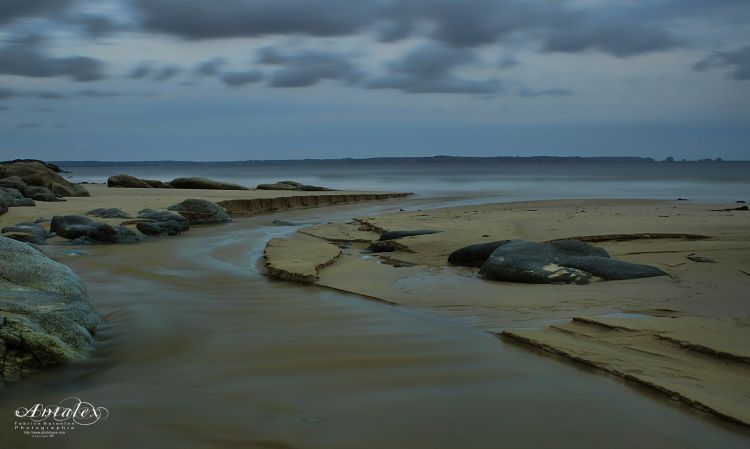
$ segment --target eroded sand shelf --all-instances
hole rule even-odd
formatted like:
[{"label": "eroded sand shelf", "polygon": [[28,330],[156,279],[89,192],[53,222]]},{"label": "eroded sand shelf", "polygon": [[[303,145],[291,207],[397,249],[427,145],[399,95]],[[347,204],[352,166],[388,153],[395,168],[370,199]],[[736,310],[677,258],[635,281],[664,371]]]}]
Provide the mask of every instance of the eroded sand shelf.
[{"label": "eroded sand shelf", "polygon": [[344,194],[330,193],[325,194],[285,196],[273,198],[254,198],[248,199],[242,198],[219,201],[217,204],[223,207],[232,215],[247,215],[259,213],[277,211],[286,209],[321,206],[379,200],[407,197],[410,193],[348,193]]},{"label": "eroded sand shelf", "polygon": [[603,370],[656,389],[692,406],[742,424],[750,425],[750,364],[747,357],[750,338],[750,321],[737,319],[715,319],[692,317],[658,318],[653,317],[631,318],[599,318],[575,318],[569,323],[550,326],[541,330],[504,330],[501,335],[508,339],[530,345]]}]

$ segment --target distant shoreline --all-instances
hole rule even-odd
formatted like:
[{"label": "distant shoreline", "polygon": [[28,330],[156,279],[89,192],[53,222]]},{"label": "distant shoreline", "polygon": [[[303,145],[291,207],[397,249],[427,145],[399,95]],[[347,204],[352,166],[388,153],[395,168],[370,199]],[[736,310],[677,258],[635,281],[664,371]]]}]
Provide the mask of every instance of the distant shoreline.
[{"label": "distant shoreline", "polygon": [[213,165],[253,166],[317,165],[327,164],[332,165],[395,164],[405,164],[425,163],[429,164],[514,163],[578,164],[599,163],[660,164],[689,164],[750,163],[750,161],[725,161],[720,158],[712,159],[686,160],[658,160],[646,157],[577,157],[543,156],[521,157],[510,156],[488,157],[435,156],[431,157],[390,157],[356,158],[304,159],[256,160],[232,161],[190,161],[168,160],[144,161],[74,161],[68,160],[50,161],[61,166],[94,167],[99,166],[141,166],[145,165],[156,166],[180,166]]}]

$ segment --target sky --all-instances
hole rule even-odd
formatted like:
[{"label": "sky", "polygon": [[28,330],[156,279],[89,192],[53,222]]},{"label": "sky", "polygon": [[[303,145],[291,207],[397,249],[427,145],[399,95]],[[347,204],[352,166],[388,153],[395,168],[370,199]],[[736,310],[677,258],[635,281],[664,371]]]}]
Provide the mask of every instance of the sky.
[{"label": "sky", "polygon": [[0,159],[33,158],[48,160],[228,160],[450,155],[463,156],[642,156],[649,157],[750,159],[750,1],[744,0],[67,0],[0,0]]}]

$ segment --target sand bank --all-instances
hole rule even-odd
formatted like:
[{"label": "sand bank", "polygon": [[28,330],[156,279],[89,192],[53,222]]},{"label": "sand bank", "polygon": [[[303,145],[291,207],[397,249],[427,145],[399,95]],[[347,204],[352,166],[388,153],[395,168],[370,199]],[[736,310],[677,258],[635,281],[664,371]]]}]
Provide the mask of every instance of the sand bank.
[{"label": "sand bank", "polygon": [[[750,328],[746,319],[750,314],[750,213],[746,211],[720,211],[738,206],[638,200],[565,200],[471,206],[423,211],[412,211],[357,219],[356,223],[315,226],[301,230],[301,234],[319,239],[320,254],[305,246],[306,263],[317,267],[318,284],[399,304],[432,310],[498,335],[504,332],[510,337],[649,385],[689,404],[739,422],[749,423],[750,388],[744,380],[749,367],[745,349],[737,341],[750,339]],[[617,259],[655,266],[667,272],[670,276],[620,281],[600,281],[587,285],[535,285],[489,281],[478,278],[476,269],[448,266],[447,259],[451,252],[466,245],[508,239],[543,241],[576,237],[595,242]],[[407,237],[389,242],[392,252],[373,254],[362,251],[384,231],[427,229],[441,231],[434,234]],[[610,320],[625,313],[635,317],[629,326],[603,328],[593,320]],[[267,253],[267,263],[287,272],[295,271],[281,259]],[[343,246],[342,254],[331,263],[330,248],[336,249],[343,242],[352,242]],[[691,260],[688,256],[700,256],[716,261],[708,264]]]}]

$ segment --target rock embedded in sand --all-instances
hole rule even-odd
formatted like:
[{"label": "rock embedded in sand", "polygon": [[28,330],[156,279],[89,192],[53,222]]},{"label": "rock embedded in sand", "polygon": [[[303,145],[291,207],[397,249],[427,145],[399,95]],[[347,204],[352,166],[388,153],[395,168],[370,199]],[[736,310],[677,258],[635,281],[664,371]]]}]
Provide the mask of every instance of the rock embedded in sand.
[{"label": "rock embedded in sand", "polygon": [[482,266],[480,273],[486,279],[511,282],[534,283],[568,283],[585,284],[590,282],[592,275],[607,280],[619,280],[661,276],[668,275],[660,269],[646,265],[634,264],[613,259],[602,249],[586,243],[574,240],[563,240],[546,243],[541,243],[518,240],[498,246]]},{"label": "rock embedded in sand", "polygon": [[86,212],[86,216],[87,215],[93,216],[101,218],[119,218],[128,219],[132,217],[121,209],[117,208],[98,208]]},{"label": "rock embedded in sand", "polygon": [[88,217],[72,215],[66,216],[54,216],[51,223],[50,230],[60,236],[75,241],[79,244],[98,242],[105,243],[135,243],[140,241],[144,238],[125,226],[113,226],[109,224],[92,220]]},{"label": "rock embedded in sand", "polygon": [[140,211],[138,217],[140,221],[136,225],[138,230],[144,234],[152,236],[169,235],[175,235],[180,233],[189,229],[189,223],[187,219],[181,215],[170,211],[157,211],[150,209],[145,209]]},{"label": "rock embedded in sand", "polygon": [[451,252],[448,259],[449,263],[453,265],[475,267],[481,267],[486,261],[497,247],[511,242],[513,240],[502,240],[490,242],[470,245]]},{"label": "rock embedded in sand", "polygon": [[100,318],[88,301],[86,289],[81,280],[67,267],[50,259],[30,245],[0,236],[0,381],[15,381],[24,375],[39,369],[82,358],[91,342]]},{"label": "rock embedded in sand", "polygon": [[405,237],[414,236],[434,234],[441,232],[437,230],[409,230],[407,231],[389,231],[385,232],[380,235],[379,240],[383,241],[386,240],[393,240],[400,239]]},{"label": "rock embedded in sand", "polygon": [[142,179],[126,174],[110,176],[107,181],[107,186],[110,187],[135,188],[172,188],[172,186],[161,181],[156,180]]},{"label": "rock embedded in sand", "polygon": [[177,212],[188,220],[190,224],[215,224],[229,222],[232,220],[228,213],[220,206],[207,200],[197,199],[187,199],[179,203],[168,207],[169,210]]},{"label": "rock embedded in sand", "polygon": [[15,225],[4,227],[0,232],[2,232],[2,236],[23,242],[31,243],[40,245],[45,243],[45,241],[48,237],[48,234],[44,227],[35,223],[19,223]]},{"label": "rock embedded in sand", "polygon": [[221,190],[249,190],[248,188],[238,184],[220,181],[199,177],[190,177],[186,178],[176,178],[168,183],[173,187],[179,189],[198,189]]}]

